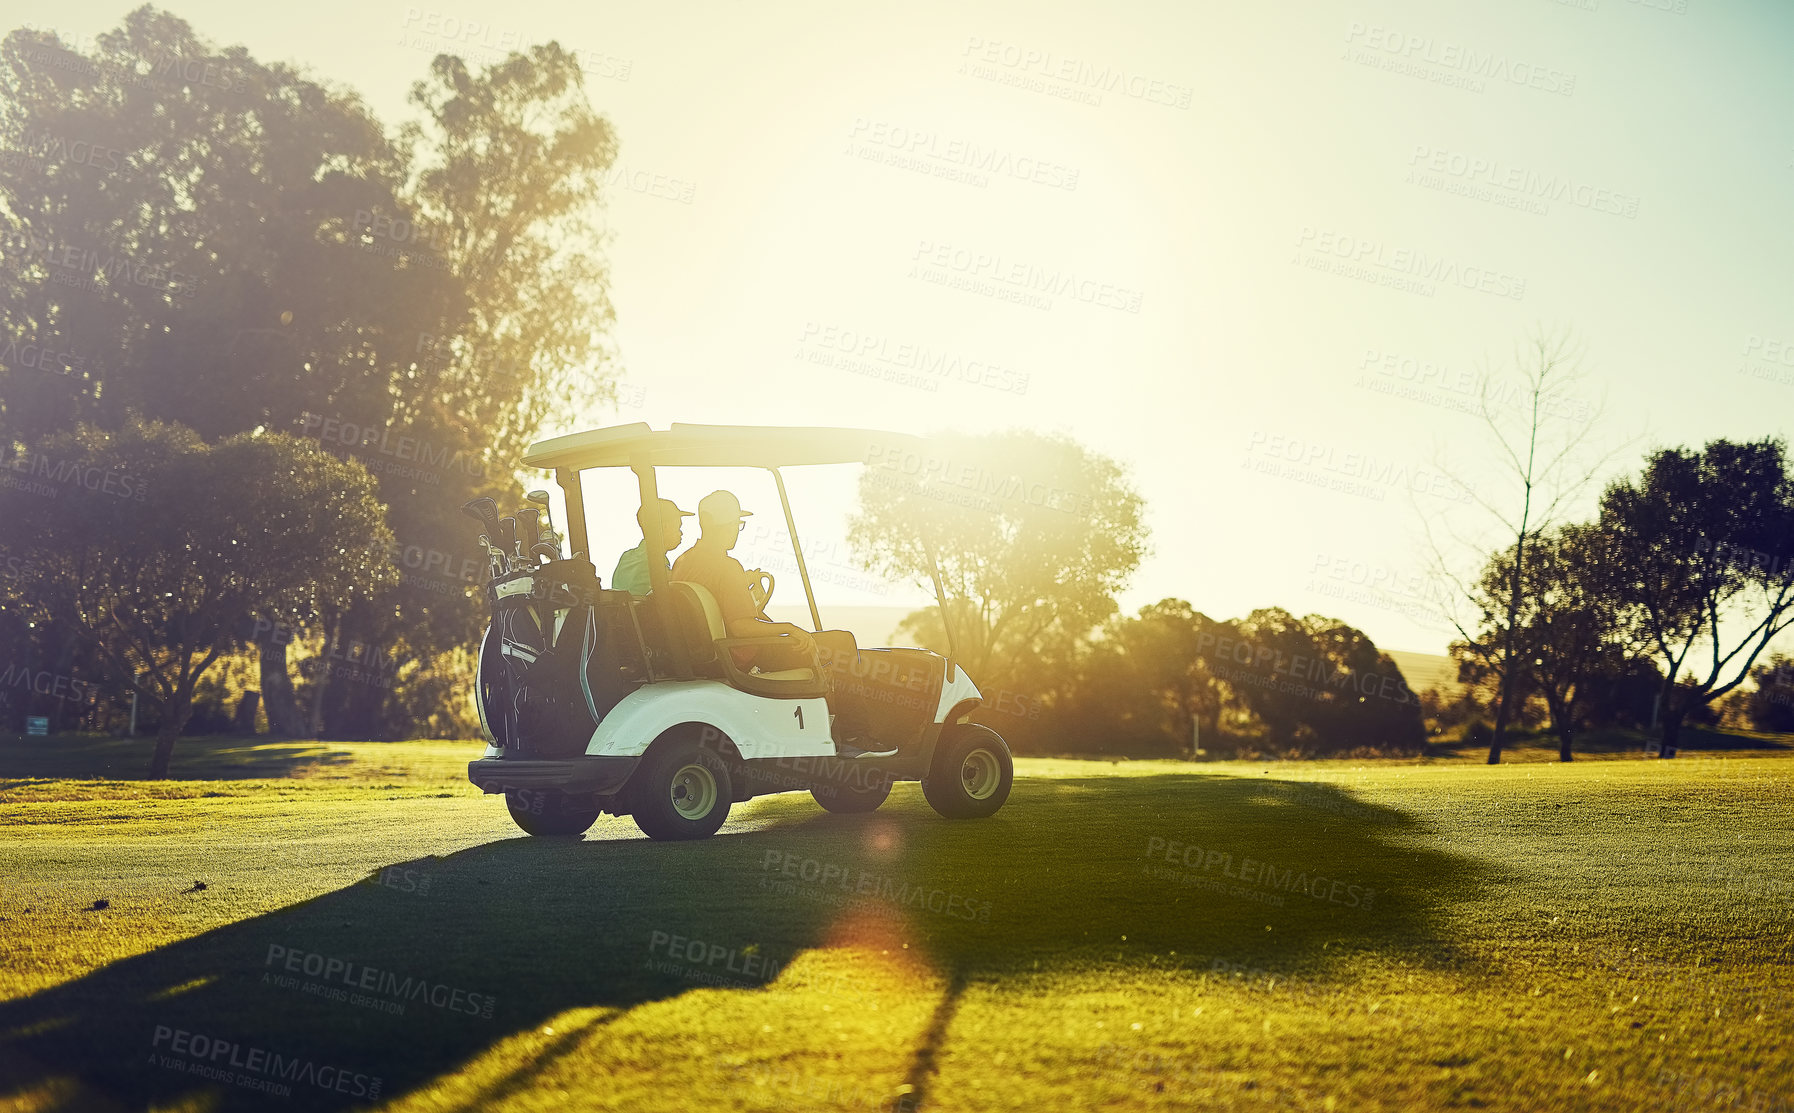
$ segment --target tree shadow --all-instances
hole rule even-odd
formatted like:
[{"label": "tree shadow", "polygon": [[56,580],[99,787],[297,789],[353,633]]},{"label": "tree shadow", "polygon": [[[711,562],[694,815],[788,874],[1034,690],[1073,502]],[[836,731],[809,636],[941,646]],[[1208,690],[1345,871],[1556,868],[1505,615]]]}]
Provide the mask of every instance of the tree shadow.
[{"label": "tree shadow", "polygon": [[[147,780],[154,737],[121,738],[78,736],[13,736],[0,739],[0,776],[8,780],[63,779],[130,781]],[[212,781],[285,778],[308,766],[343,766],[356,760],[352,752],[330,749],[328,743],[301,740],[283,742],[262,737],[219,737],[181,738],[175,748],[168,779]]]},{"label": "tree shadow", "polygon": [[1703,727],[1684,725],[1677,743],[1679,749],[1698,751],[1757,751],[1784,752],[1790,749],[1794,738],[1787,734],[1739,733],[1707,729]]},{"label": "tree shadow", "polygon": [[[1418,845],[1416,822],[1404,813],[1358,801],[1338,788],[1212,774],[1018,780],[1011,802],[991,819],[953,823],[932,815],[912,785],[872,816],[819,815],[806,797],[775,798],[752,813],[753,828],[699,843],[506,839],[446,856],[401,863],[362,883],[178,942],[0,1008],[0,1097],[70,1076],[132,1105],[171,1104],[212,1088],[219,1109],[266,1107],[267,1095],[186,1073],[203,1038],[223,1070],[255,1050],[383,1079],[382,1100],[412,1091],[462,1067],[507,1037],[535,1029],[572,1008],[622,1010],[683,994],[694,982],[656,966],[674,935],[778,955],[854,943],[855,924],[874,912],[939,972],[947,989],[913,1050],[908,1079],[919,1102],[967,985],[1097,966],[1205,969],[1215,955],[1327,976],[1352,954],[1368,952],[1463,964],[1436,927],[1439,909],[1490,879],[1486,865]],[[345,1109],[367,1103],[353,1093],[293,1083],[289,1108]],[[564,1035],[481,1101],[526,1089],[544,1058],[567,1053],[579,1035]],[[1247,859],[1269,864],[1281,887],[1240,878]],[[725,983],[749,993],[769,975],[732,975]],[[427,988],[422,999],[391,988],[406,978]],[[1297,873],[1309,877],[1309,894],[1290,889]]]},{"label": "tree shadow", "polygon": [[[1794,735],[1712,729],[1684,724],[1677,744],[1679,750],[1702,752],[1755,752],[1778,754],[1794,749]],[[1625,728],[1601,728],[1574,735],[1572,745],[1573,755],[1580,757],[1600,757],[1619,756],[1645,758],[1649,755],[1648,747],[1657,736],[1654,732]],[[1504,757],[1515,760],[1557,760],[1560,742],[1557,736],[1546,731],[1507,737],[1504,741]],[[1433,743],[1428,747],[1430,756],[1476,761],[1486,756],[1487,742],[1473,743],[1465,740],[1449,743]]]}]

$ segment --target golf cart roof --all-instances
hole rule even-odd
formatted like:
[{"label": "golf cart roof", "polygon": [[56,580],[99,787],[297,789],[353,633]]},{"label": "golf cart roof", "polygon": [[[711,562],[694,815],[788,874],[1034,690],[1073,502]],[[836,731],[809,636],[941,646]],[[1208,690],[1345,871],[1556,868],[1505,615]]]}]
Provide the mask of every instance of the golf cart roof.
[{"label": "golf cart roof", "polygon": [[848,428],[705,425],[674,423],[666,430],[653,430],[645,421],[627,425],[596,429],[543,440],[531,445],[520,462],[524,466],[575,471],[601,467],[653,466],[772,467],[863,462],[894,449],[918,450],[925,443],[921,438],[907,434]]}]

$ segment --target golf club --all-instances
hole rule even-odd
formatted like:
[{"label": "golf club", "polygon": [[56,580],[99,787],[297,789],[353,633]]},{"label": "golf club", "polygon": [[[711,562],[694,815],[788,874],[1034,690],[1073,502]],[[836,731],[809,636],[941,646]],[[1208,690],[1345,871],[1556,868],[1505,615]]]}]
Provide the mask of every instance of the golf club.
[{"label": "golf club", "polygon": [[516,570],[514,563],[517,543],[516,520],[510,516],[499,520],[497,540],[498,547],[505,557],[507,573]]},{"label": "golf club", "polygon": [[489,570],[493,579],[503,575],[504,563],[503,556],[493,544],[487,534],[482,533],[479,537],[479,543],[485,550],[489,559]]},{"label": "golf club", "polygon": [[530,491],[526,495],[526,500],[541,509],[541,528],[538,549],[544,545],[551,546],[552,552],[546,554],[549,560],[561,559],[560,544],[561,538],[554,528],[550,506],[550,493],[546,490],[539,489]]},{"label": "golf club", "polygon": [[534,550],[541,540],[539,529],[540,510],[533,506],[518,509],[515,514],[518,530],[518,559],[525,567],[532,568],[537,565]]}]

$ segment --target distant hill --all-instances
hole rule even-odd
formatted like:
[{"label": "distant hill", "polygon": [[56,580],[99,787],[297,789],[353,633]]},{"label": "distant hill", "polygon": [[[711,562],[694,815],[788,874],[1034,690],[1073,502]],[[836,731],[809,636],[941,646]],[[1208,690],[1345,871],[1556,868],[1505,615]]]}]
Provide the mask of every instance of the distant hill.
[{"label": "distant hill", "polygon": [[1394,660],[1411,690],[1418,693],[1430,688],[1436,688],[1445,693],[1454,695],[1462,688],[1457,679],[1457,667],[1452,659],[1443,655],[1390,649],[1384,651]]}]

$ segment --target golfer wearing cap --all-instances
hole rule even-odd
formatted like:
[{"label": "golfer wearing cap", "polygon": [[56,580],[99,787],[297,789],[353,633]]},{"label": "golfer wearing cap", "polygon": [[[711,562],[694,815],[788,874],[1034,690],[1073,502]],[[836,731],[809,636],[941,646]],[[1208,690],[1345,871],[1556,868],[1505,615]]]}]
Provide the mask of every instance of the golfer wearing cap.
[{"label": "golfer wearing cap", "polygon": [[737,543],[745,518],[752,513],[742,509],[736,495],[723,489],[705,496],[698,504],[700,539],[673,564],[671,579],[701,584],[715,598],[729,637],[757,637],[787,635],[790,645],[736,650],[738,656],[752,654],[751,663],[766,672],[813,665],[814,643],[810,634],[794,624],[772,621],[764,616],[749,590],[746,569],[728,553]]},{"label": "golfer wearing cap", "polygon": [[637,520],[643,532],[644,541],[620,556],[611,579],[612,590],[625,590],[640,597],[651,592],[649,553],[652,548],[663,568],[668,568],[667,553],[679,546],[684,538],[682,518],[693,514],[679,508],[671,499],[659,498],[662,536],[659,544],[653,544],[647,539],[653,526],[649,512],[650,507],[647,503],[637,512]]}]

